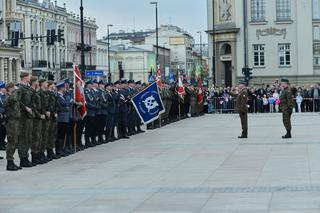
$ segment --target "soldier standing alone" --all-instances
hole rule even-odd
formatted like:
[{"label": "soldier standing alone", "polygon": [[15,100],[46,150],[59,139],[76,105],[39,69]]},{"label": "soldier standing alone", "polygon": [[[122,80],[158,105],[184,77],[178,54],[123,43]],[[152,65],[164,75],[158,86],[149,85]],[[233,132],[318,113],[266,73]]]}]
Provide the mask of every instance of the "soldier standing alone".
[{"label": "soldier standing alone", "polygon": [[287,132],[285,136],[281,137],[284,139],[287,139],[292,138],[291,131],[292,128],[291,123],[291,118],[293,110],[294,105],[293,98],[291,90],[289,86],[289,80],[284,78],[285,79],[281,79],[281,86],[283,89],[280,98],[281,109],[283,117],[283,123],[285,127]]},{"label": "soldier standing alone", "polygon": [[242,132],[241,136],[237,137],[240,139],[248,138],[248,102],[248,94],[246,86],[246,82],[242,80],[240,80],[239,83],[239,91],[236,93],[231,93],[232,96],[236,97],[236,111],[239,113],[241,121],[242,128]]}]

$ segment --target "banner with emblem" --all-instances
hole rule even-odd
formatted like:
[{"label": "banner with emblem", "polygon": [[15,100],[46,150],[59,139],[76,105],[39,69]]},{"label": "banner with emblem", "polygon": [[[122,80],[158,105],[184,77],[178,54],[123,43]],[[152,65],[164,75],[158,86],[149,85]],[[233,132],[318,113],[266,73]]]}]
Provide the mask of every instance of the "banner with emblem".
[{"label": "banner with emblem", "polygon": [[165,112],[165,110],[159,91],[157,84],[157,82],[154,82],[148,87],[132,98],[131,101],[133,104],[139,116],[144,124],[148,124],[158,119],[161,114]]},{"label": "banner with emblem", "polygon": [[79,71],[78,66],[74,66],[74,87],[75,85],[74,99],[78,106],[79,106],[78,109],[77,109],[82,119],[85,117],[87,112],[86,105],[85,97],[84,92],[84,88],[85,84],[81,77],[81,75]]}]

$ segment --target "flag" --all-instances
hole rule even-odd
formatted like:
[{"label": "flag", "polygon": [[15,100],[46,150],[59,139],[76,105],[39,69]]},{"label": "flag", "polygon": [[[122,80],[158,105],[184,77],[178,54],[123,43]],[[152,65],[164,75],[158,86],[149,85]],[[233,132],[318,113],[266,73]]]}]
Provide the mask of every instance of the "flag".
[{"label": "flag", "polygon": [[182,76],[179,75],[178,78],[178,94],[181,99],[184,100],[184,98],[186,91],[185,93],[185,88],[182,81]]},{"label": "flag", "polygon": [[201,104],[203,101],[203,91],[202,80],[199,76],[198,81],[198,94],[197,96],[198,104]]},{"label": "flag", "polygon": [[148,87],[132,98],[131,101],[133,104],[139,116],[144,124],[148,124],[158,119],[161,114],[165,112],[165,109],[162,102],[157,84],[157,82],[154,82]]},{"label": "flag", "polygon": [[156,75],[155,80],[157,83],[158,87],[162,87],[161,76],[161,72],[160,65],[158,65]]},{"label": "flag", "polygon": [[74,85],[75,89],[74,96],[75,96],[74,98],[75,102],[80,104],[81,102],[81,106],[77,109],[80,114],[81,118],[84,119],[84,116],[85,118],[87,112],[86,105],[85,97],[84,92],[84,88],[85,84],[81,77],[81,75],[79,71],[78,66],[74,66]]}]

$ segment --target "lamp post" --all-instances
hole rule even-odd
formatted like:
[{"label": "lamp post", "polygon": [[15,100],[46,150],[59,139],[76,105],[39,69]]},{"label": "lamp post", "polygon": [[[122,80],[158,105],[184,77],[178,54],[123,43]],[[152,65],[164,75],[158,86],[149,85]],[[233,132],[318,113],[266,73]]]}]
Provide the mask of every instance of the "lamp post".
[{"label": "lamp post", "polygon": [[166,80],[166,46],[164,46],[168,44],[166,41],[164,44],[163,42],[163,46],[164,58],[164,74],[163,77],[164,75],[164,80]]},{"label": "lamp post", "polygon": [[111,77],[110,62],[110,30],[109,32],[110,27],[114,27],[112,26],[114,25],[111,24],[107,25],[107,32],[108,48],[108,82],[111,83]]},{"label": "lamp post", "polygon": [[201,74],[200,72],[201,78],[202,80],[203,78],[203,70],[202,72],[203,65],[202,61],[203,57],[202,42],[202,32],[200,31],[196,32],[200,35],[200,67],[201,71],[200,69]]},{"label": "lamp post", "polygon": [[150,2],[150,4],[155,5],[156,15],[156,63],[157,63],[156,65],[160,64],[159,63],[159,42],[158,27],[158,2]]},{"label": "lamp post", "polygon": [[213,11],[212,9],[213,15],[212,19],[213,23],[212,34],[213,41],[212,39],[213,44],[213,48],[212,65],[212,82],[214,86],[216,83],[216,57],[215,59],[216,55],[216,48],[215,31],[215,0],[212,0],[212,5]]},{"label": "lamp post", "polygon": [[85,76],[85,61],[84,44],[84,24],[83,9],[84,11],[83,5],[83,1],[81,0],[80,13],[80,20],[81,18],[80,22],[82,23],[80,23],[81,27],[80,25],[81,31],[80,29],[81,33],[81,75],[84,76]]}]

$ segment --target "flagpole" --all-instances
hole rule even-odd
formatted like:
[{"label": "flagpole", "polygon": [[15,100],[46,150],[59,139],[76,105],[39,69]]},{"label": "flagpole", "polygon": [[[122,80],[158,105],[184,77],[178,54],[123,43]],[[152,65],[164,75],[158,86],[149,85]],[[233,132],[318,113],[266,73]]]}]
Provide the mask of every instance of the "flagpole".
[{"label": "flagpole", "polygon": [[[75,89],[77,85],[76,84],[76,79],[75,81],[76,76],[75,74],[75,70],[73,72],[73,79],[74,85],[73,83],[74,87],[73,94],[74,97],[73,101],[74,99],[73,107],[74,123],[74,127],[73,131],[74,137],[73,136],[74,140],[73,142],[74,144],[74,153],[76,153],[77,149],[77,143],[76,145],[77,140],[77,136],[76,131],[77,127],[76,118],[77,114],[76,116],[76,107],[77,107],[75,103],[76,101],[76,93]],[[75,67],[73,68],[75,69]]]}]

